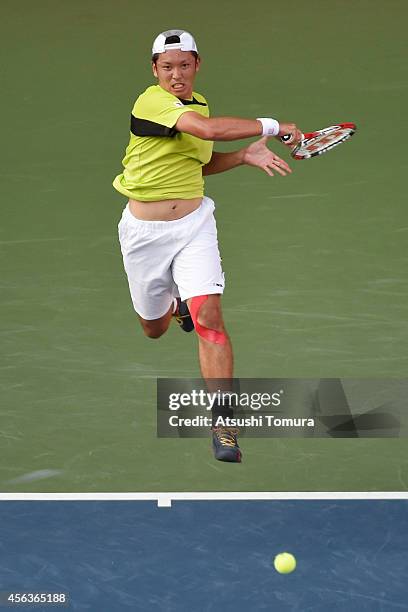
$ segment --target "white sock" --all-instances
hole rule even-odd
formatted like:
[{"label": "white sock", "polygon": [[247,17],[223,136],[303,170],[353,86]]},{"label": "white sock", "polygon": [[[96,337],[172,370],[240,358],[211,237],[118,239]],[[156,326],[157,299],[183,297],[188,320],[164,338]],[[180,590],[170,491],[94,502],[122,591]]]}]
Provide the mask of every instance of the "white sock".
[{"label": "white sock", "polygon": [[177,299],[175,298],[173,298],[173,315],[176,311],[177,307]]}]

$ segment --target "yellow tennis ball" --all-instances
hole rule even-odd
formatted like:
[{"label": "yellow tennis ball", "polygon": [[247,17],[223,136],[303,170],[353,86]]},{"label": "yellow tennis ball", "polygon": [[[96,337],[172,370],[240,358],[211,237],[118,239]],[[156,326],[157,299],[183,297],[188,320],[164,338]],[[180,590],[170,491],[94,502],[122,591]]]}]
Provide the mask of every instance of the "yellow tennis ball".
[{"label": "yellow tennis ball", "polygon": [[283,552],[275,556],[274,562],[274,566],[277,572],[282,574],[286,574],[290,573],[294,571],[296,567],[296,558],[292,554],[287,552]]}]

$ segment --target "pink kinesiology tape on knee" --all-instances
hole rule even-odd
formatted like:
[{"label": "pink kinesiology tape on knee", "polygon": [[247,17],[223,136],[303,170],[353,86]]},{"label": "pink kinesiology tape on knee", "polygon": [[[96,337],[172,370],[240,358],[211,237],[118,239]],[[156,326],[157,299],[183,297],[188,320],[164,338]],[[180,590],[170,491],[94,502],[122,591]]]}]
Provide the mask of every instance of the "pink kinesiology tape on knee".
[{"label": "pink kinesiology tape on knee", "polygon": [[206,327],[199,324],[197,319],[198,317],[198,312],[204,302],[208,299],[208,294],[203,296],[196,296],[192,298],[190,306],[190,312],[197,334],[204,338],[206,340],[213,343],[218,344],[225,344],[227,340],[227,336],[224,332],[220,332],[216,330],[210,329]]}]

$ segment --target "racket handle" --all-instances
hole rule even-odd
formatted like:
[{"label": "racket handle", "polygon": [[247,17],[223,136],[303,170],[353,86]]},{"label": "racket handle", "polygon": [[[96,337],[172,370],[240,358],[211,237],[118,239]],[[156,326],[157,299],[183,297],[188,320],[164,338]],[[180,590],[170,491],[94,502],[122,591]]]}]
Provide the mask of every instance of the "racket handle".
[{"label": "racket handle", "polygon": [[[293,139],[294,139],[293,134],[287,134],[280,137],[281,142],[285,144],[289,144],[292,143]],[[302,132],[301,137],[302,135],[302,140],[304,139],[304,135]],[[296,142],[295,145],[296,146],[297,146]]]},{"label": "racket handle", "polygon": [[291,134],[287,134],[282,136],[281,135],[280,139],[283,143],[287,143],[291,141],[293,139],[293,135]]}]

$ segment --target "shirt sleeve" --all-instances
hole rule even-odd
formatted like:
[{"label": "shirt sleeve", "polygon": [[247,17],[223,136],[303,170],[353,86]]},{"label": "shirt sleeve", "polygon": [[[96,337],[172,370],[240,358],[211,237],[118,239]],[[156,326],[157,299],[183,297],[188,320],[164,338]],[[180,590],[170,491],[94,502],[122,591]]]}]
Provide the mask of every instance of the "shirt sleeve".
[{"label": "shirt sleeve", "polygon": [[150,95],[146,95],[146,99],[137,101],[133,110],[134,116],[139,119],[144,119],[170,128],[174,127],[177,121],[182,114],[193,110],[192,108],[184,104],[171,94],[161,89],[158,91],[153,91]]}]

